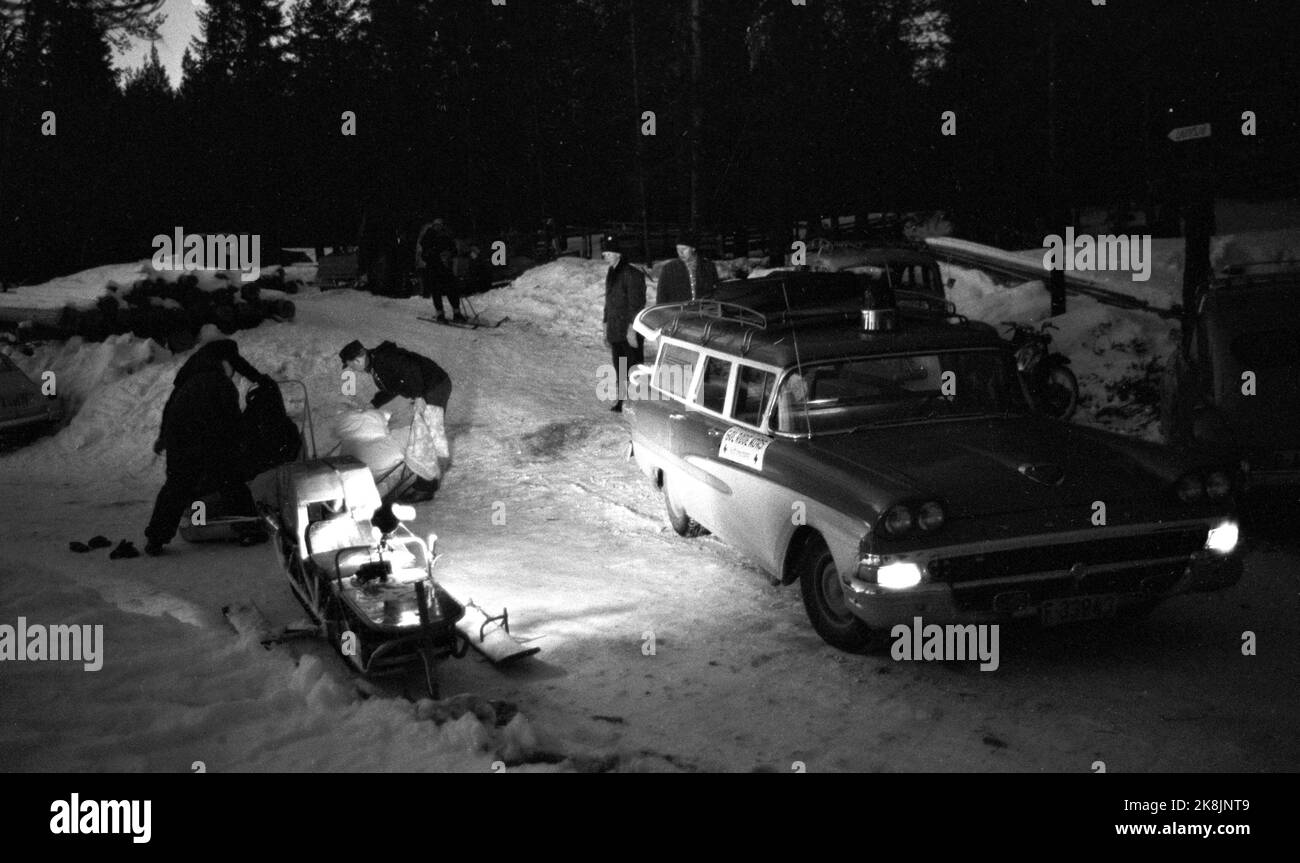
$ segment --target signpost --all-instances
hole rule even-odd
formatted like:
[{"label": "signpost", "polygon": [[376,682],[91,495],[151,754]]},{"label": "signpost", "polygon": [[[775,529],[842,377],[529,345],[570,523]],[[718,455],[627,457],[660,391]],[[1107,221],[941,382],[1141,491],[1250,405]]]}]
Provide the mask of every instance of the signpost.
[{"label": "signpost", "polygon": [[1178,142],[1197,139],[1207,138],[1211,136],[1212,131],[1210,122],[1201,124],[1191,125],[1173,129],[1168,133],[1168,137],[1171,141]]},{"label": "signpost", "polygon": [[1175,128],[1168,133],[1169,140],[1176,143],[1201,140],[1205,142],[1190,146],[1184,201],[1185,231],[1185,248],[1183,282],[1183,315],[1185,322],[1192,313],[1197,289],[1208,282],[1211,276],[1210,256],[1210,241],[1214,231],[1214,208],[1213,173],[1211,169],[1211,148],[1208,140],[1213,132],[1209,122]]}]

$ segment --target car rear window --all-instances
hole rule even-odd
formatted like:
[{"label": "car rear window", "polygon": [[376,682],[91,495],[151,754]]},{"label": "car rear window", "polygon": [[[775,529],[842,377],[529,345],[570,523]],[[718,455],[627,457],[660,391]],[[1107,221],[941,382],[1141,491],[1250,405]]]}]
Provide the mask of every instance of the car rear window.
[{"label": "car rear window", "polygon": [[653,380],[654,387],[670,395],[686,399],[699,355],[696,351],[674,344],[666,344],[661,351]]},{"label": "car rear window", "polygon": [[733,416],[737,421],[755,426],[760,425],[766,403],[773,389],[776,377],[774,373],[750,366],[741,365],[738,373],[736,394],[733,406]]},{"label": "car rear window", "polygon": [[1238,335],[1231,342],[1231,351],[1236,358],[1246,369],[1259,368],[1274,368],[1300,365],[1300,337],[1293,331],[1273,330]]}]

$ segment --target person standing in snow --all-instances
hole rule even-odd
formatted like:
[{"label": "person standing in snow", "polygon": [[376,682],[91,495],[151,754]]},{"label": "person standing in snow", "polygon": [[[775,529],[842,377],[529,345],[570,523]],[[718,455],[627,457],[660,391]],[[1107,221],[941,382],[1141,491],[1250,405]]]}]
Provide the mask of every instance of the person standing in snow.
[{"label": "person standing in snow", "polygon": [[353,340],[338,353],[344,368],[369,373],[378,391],[370,403],[378,409],[399,395],[412,400],[414,412],[412,433],[406,455],[407,465],[420,477],[401,501],[415,503],[429,501],[438,489],[443,470],[442,461],[451,459],[445,428],[445,414],[452,388],[450,376],[434,361],[387,341],[372,349],[365,348],[360,341]]},{"label": "person standing in snow", "polygon": [[426,272],[427,266],[423,256],[423,247],[426,237],[431,237],[430,231],[433,227],[433,222],[427,222],[422,225],[418,232],[414,248],[414,266],[421,288],[421,298],[430,298],[430,290]]},{"label": "person standing in snow", "polygon": [[473,241],[470,245],[463,280],[463,295],[470,295],[486,292],[492,288],[492,268],[488,261],[483,257],[481,244]]},{"label": "person standing in snow", "polygon": [[[644,275],[628,261],[617,238],[608,234],[602,241],[602,256],[609,265],[607,272],[603,320],[606,340],[610,345],[613,365],[617,372],[621,395],[626,391],[630,367],[643,362],[642,337],[631,327],[636,316],[646,305],[646,287]],[[623,400],[621,396],[610,409],[615,412],[622,412]]]},{"label": "person standing in snow", "polygon": [[698,240],[692,232],[684,232],[675,244],[678,257],[664,264],[657,284],[656,303],[684,302],[713,296],[718,282],[716,267],[698,251]]},{"label": "person standing in snow", "polygon": [[269,377],[259,372],[240,355],[235,340],[222,339],[203,345],[182,366],[174,378],[174,388],[163,410],[160,434],[153,447],[156,453],[166,452],[166,481],[158,494],[146,532],[146,553],[156,557],[176,534],[181,517],[202,495],[219,490],[225,510],[232,514],[255,514],[241,465],[239,431],[241,418],[239,392],[232,378],[236,373],[260,386],[273,383]]},{"label": "person standing in snow", "polygon": [[442,296],[446,296],[452,309],[454,321],[463,323],[467,320],[461,311],[453,260],[457,250],[456,242],[441,218],[436,218],[420,240],[420,253],[425,265],[423,272],[424,290],[432,298],[438,322],[446,322],[447,318],[442,303]]}]

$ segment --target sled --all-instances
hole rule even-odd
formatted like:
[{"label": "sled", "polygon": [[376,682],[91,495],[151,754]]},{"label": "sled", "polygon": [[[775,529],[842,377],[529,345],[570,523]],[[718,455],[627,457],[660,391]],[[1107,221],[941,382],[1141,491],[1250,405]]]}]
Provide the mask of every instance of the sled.
[{"label": "sled", "polygon": [[401,517],[413,517],[414,512],[382,502],[369,469],[357,459],[342,456],[286,465],[278,470],[280,511],[271,519],[276,529],[276,542],[291,589],[320,632],[351,667],[365,677],[402,672],[421,664],[430,696],[438,697],[435,667],[440,658],[465,656],[467,646],[456,627],[465,609],[432,578],[433,555],[427,543],[401,524]]},{"label": "sled", "polygon": [[490,616],[471,599],[464,606],[465,612],[456,625],[458,630],[471,647],[498,666],[507,664],[538,653],[541,648],[537,646],[529,646],[510,633],[508,611],[503,609],[500,615]]},{"label": "sled", "polygon": [[247,530],[252,520],[270,534],[292,592],[309,616],[306,625],[276,630],[251,603],[231,605],[222,610],[233,627],[266,645],[305,635],[323,637],[354,670],[366,678],[405,672],[420,666],[429,696],[439,698],[436,664],[445,657],[463,658],[472,646],[498,666],[537,653],[540,648],[527,646],[510,634],[507,613],[492,618],[472,603],[469,609],[449,594],[433,577],[436,536],[424,541],[402,523],[415,517],[415,510],[391,501],[414,476],[404,463],[396,467],[396,481],[383,497],[370,469],[354,456],[315,457],[316,446],[304,389],[303,450],[313,457],[279,466],[255,496],[262,514],[254,519],[238,519],[245,527],[230,526],[232,531]]}]

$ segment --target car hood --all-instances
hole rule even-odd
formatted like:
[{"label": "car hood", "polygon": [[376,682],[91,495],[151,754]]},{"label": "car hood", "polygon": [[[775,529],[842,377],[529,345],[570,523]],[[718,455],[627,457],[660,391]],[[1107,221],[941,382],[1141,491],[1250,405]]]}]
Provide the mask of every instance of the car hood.
[{"label": "car hood", "polygon": [[810,444],[820,456],[853,473],[872,475],[877,485],[898,498],[939,498],[954,517],[1091,505],[1096,500],[1112,503],[1163,495],[1180,470],[1173,457],[1157,447],[1104,432],[1031,416],[1019,416],[898,425],[816,438]]}]

